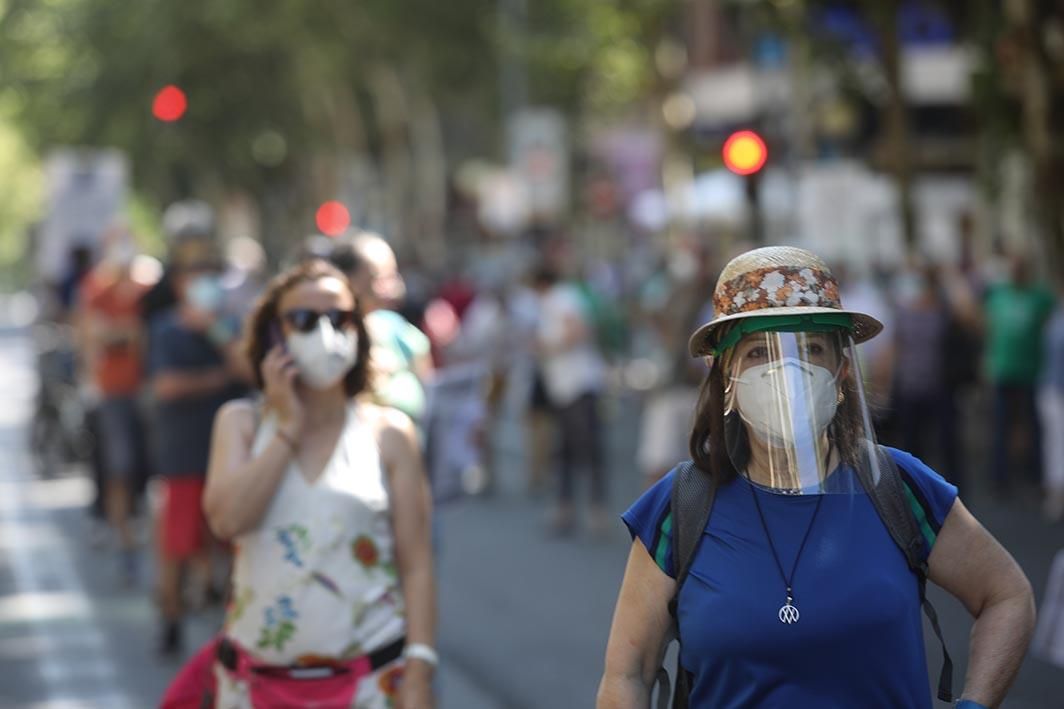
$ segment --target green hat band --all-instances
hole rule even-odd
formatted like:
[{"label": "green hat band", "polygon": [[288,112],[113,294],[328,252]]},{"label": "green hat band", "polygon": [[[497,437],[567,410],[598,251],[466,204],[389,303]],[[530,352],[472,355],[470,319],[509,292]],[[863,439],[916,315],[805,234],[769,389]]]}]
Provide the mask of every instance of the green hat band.
[{"label": "green hat band", "polygon": [[709,352],[716,357],[735,345],[747,334],[766,331],[787,332],[829,332],[842,330],[853,331],[853,317],[848,313],[817,313],[806,315],[789,315],[754,317],[737,319],[735,324],[723,338]]}]

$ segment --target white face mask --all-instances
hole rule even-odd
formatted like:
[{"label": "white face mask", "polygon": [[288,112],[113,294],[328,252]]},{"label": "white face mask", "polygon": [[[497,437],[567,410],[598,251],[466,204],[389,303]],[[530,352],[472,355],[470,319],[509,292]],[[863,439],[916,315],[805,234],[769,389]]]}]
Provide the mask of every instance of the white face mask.
[{"label": "white face mask", "polygon": [[348,330],[335,330],[326,316],[322,316],[314,329],[308,333],[295,332],[288,335],[286,342],[289,350],[298,368],[301,380],[308,386],[317,389],[328,389],[340,382],[357,362],[358,354],[357,350],[358,340],[356,333]]},{"label": "white face mask", "polygon": [[740,415],[760,439],[777,447],[810,443],[821,435],[833,419],[838,401],[834,375],[828,369],[794,358],[788,357],[772,363],[750,367],[741,376],[732,378],[736,388],[736,399]]}]

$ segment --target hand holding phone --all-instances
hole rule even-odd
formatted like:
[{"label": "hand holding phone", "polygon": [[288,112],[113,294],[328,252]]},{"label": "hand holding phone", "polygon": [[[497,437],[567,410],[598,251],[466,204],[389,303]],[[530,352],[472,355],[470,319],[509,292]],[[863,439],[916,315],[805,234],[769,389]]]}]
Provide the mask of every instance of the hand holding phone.
[{"label": "hand holding phone", "polygon": [[274,320],[269,324],[269,333],[268,340],[270,348],[280,347],[282,351],[286,353],[288,352],[285,339],[279,322],[280,321]]},{"label": "hand holding phone", "polygon": [[298,438],[303,427],[304,408],[296,390],[297,368],[288,351],[279,322],[275,321],[270,324],[268,341],[271,346],[262,363],[262,372],[267,406],[277,413],[278,425],[284,428],[286,433],[294,438]]}]

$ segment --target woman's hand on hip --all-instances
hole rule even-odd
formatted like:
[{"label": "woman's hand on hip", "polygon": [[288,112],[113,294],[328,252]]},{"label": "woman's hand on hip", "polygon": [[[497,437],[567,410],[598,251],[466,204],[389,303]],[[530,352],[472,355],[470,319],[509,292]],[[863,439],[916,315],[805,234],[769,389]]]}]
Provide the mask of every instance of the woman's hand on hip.
[{"label": "woman's hand on hip", "polygon": [[281,346],[275,346],[267,354],[262,363],[262,372],[267,406],[277,413],[278,425],[293,438],[297,438],[302,432],[304,421],[304,408],[296,389],[297,368],[291,356]]}]

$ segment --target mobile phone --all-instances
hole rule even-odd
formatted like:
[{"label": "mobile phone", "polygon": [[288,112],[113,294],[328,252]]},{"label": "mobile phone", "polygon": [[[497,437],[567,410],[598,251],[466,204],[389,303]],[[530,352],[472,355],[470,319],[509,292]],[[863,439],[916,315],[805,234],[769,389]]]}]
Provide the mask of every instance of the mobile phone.
[{"label": "mobile phone", "polygon": [[283,352],[287,353],[287,348],[284,336],[278,321],[275,320],[270,323],[269,330],[269,344],[271,349],[275,346],[280,346]]}]

